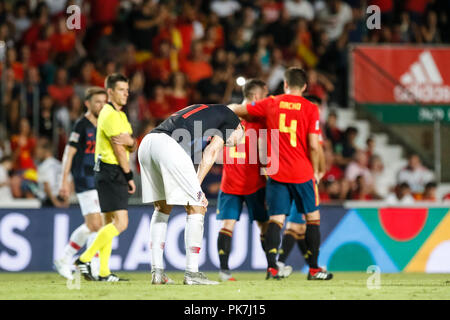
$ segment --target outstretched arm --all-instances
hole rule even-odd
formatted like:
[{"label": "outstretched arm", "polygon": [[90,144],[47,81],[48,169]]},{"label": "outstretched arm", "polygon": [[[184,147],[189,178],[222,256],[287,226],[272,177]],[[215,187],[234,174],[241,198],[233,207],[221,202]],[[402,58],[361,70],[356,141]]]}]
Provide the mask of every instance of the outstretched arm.
[{"label": "outstretched arm", "polygon": [[239,117],[244,119],[248,121],[251,117],[248,113],[247,109],[246,104],[231,104],[227,106]]}]

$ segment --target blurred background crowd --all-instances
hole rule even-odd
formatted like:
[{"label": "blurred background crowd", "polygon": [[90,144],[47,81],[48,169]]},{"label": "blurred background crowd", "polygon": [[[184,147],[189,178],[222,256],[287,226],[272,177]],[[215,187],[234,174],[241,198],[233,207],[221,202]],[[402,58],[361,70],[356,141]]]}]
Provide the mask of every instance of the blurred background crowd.
[{"label": "blurred background crowd", "polygon": [[[0,75],[1,79],[0,168],[0,198],[46,198],[46,194],[57,192],[61,157],[72,125],[84,112],[83,102],[85,89],[91,86],[102,86],[107,73],[121,72],[130,78],[130,95],[126,110],[135,135],[141,138],[170,114],[193,103],[228,103],[242,101],[241,85],[237,78],[260,78],[266,81],[270,94],[283,93],[283,71],[289,66],[301,66],[308,71],[308,93],[321,99],[321,118],[325,141],[324,145],[328,170],[320,185],[322,202],[349,199],[384,199],[394,202],[411,202],[415,199],[436,200],[433,173],[422,165],[418,155],[411,155],[407,166],[398,173],[396,186],[384,184],[383,165],[380,157],[374,153],[374,140],[369,138],[365,149],[357,148],[354,142],[359,130],[353,127],[338,128],[336,108],[347,108],[348,44],[356,42],[377,43],[420,43],[432,44],[449,42],[449,1],[429,0],[210,0],[165,0],[0,0]],[[382,29],[369,30],[366,26],[366,7],[373,4],[381,9]],[[206,180],[205,191],[208,197],[215,197],[220,185],[221,167],[215,166]],[[80,29],[68,30],[66,8],[72,5],[81,7]],[[54,206],[62,205],[56,198]]]}]

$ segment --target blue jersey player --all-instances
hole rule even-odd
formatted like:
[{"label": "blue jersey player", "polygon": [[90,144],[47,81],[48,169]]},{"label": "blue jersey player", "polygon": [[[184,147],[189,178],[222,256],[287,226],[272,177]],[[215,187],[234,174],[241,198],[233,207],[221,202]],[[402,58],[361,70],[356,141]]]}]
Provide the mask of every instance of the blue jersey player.
[{"label": "blue jersey player", "polygon": [[84,217],[84,223],[81,225],[71,234],[69,243],[65,246],[62,258],[55,260],[54,265],[59,274],[68,279],[73,279],[71,268],[73,256],[84,246],[89,239],[94,239],[96,233],[103,225],[97,190],[95,189],[94,172],[94,158],[95,152],[97,119],[99,114],[107,99],[106,91],[98,87],[91,87],[86,90],[85,97],[85,105],[88,111],[75,123],[63,156],[63,170],[61,186],[59,192],[59,196],[66,200],[70,195],[71,186],[70,181],[70,172],[72,175],[75,187],[75,191]]}]

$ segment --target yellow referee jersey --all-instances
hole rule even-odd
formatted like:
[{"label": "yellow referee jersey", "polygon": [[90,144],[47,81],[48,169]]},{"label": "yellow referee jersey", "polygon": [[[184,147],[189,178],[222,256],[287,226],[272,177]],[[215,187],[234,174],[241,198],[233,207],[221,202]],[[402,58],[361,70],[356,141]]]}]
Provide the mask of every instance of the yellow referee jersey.
[{"label": "yellow referee jersey", "polygon": [[[119,164],[111,144],[111,138],[122,133],[127,133],[132,134],[132,129],[126,115],[123,111],[117,111],[110,103],[106,103],[100,112],[98,117],[96,139],[95,157],[96,161],[100,158],[102,162],[110,164]],[[129,153],[127,149],[127,159],[129,159]]]}]

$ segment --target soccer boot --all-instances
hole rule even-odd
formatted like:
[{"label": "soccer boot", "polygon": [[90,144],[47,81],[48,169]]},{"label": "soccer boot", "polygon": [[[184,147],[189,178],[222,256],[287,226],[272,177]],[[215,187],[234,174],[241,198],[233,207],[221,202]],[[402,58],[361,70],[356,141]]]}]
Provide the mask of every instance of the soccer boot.
[{"label": "soccer boot", "polygon": [[54,266],[56,270],[60,275],[69,280],[73,280],[73,276],[71,268],[71,265],[67,263],[62,259],[59,259],[54,261]]},{"label": "soccer boot", "polygon": [[236,281],[236,280],[231,274],[230,270],[220,270],[219,273],[219,279],[221,282],[232,281]]},{"label": "soccer boot", "polygon": [[279,275],[281,278],[285,278],[289,277],[292,273],[293,269],[292,266],[286,265],[282,262],[280,262],[278,261],[277,263]]},{"label": "soccer boot", "polygon": [[157,269],[152,269],[151,273],[152,277],[152,281],[150,282],[153,284],[174,284],[174,281],[167,276],[163,269]]},{"label": "soccer boot", "polygon": [[182,282],[186,285],[215,285],[219,284],[219,282],[210,280],[201,272],[194,272],[186,271],[184,277],[184,282]]},{"label": "soccer boot", "polygon": [[269,267],[267,270],[266,279],[266,280],[273,279],[277,280],[281,280],[281,278],[277,269]]},{"label": "soccer boot", "polygon": [[105,277],[100,276],[98,277],[98,281],[109,282],[116,282],[125,281],[129,281],[129,279],[120,278],[116,275],[112,273]]},{"label": "soccer boot", "polygon": [[78,257],[74,264],[76,267],[87,281],[96,281],[91,272],[90,262],[83,263]]},{"label": "soccer boot", "polygon": [[329,272],[322,268],[315,269],[311,268],[310,269],[308,273],[307,280],[330,280],[333,278],[333,274]]},{"label": "soccer boot", "polygon": [[99,275],[100,266],[100,262],[99,257],[95,256],[94,256],[91,261],[90,264],[91,268],[91,272],[92,276],[96,279],[98,279]]}]

